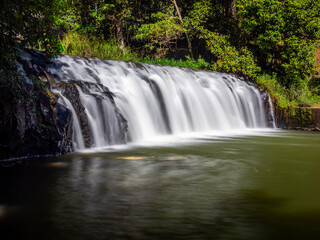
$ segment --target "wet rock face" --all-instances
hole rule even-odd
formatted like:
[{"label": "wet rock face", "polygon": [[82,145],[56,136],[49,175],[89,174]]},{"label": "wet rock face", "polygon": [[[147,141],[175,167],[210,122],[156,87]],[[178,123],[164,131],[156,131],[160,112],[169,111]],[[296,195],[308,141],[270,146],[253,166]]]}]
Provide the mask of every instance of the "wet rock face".
[{"label": "wet rock face", "polygon": [[86,112],[85,108],[82,104],[81,100],[80,91],[93,97],[96,99],[96,102],[91,104],[96,104],[101,112],[102,114],[104,110],[101,101],[104,99],[108,99],[115,109],[116,121],[114,128],[118,129],[114,135],[115,129],[108,128],[108,119],[103,119],[105,129],[99,129],[104,132],[104,136],[109,144],[123,144],[127,142],[127,137],[128,125],[126,119],[123,117],[115,106],[113,95],[108,88],[100,84],[94,83],[70,80],[68,81],[62,81],[54,83],[54,88],[60,91],[63,96],[69,100],[73,107],[76,113],[78,118],[85,147],[88,148],[94,146],[94,137],[89,123],[88,116]]},{"label": "wet rock face", "polygon": [[[42,155],[53,155],[62,154],[74,151],[73,144],[73,125],[72,112],[64,105],[58,103],[59,95],[52,92],[52,89],[57,89],[69,100],[77,114],[85,147],[88,148],[93,147],[94,141],[90,128],[85,108],[81,102],[79,90],[87,94],[91,94],[96,98],[98,103],[103,100],[108,99],[115,110],[118,125],[105,129],[105,136],[112,139],[108,139],[109,144],[120,143],[125,143],[127,140],[127,122],[117,109],[114,102],[113,95],[108,88],[100,84],[87,83],[76,81],[60,81],[50,71],[50,67],[56,63],[47,58],[45,54],[33,50],[27,49],[22,51],[17,59],[16,89],[23,89],[23,94],[18,95],[13,92],[3,93],[6,89],[0,87],[0,160],[9,158]],[[120,136],[115,136],[113,127],[119,129]],[[92,92],[98,91],[100,95],[96,95]]]},{"label": "wet rock face", "polygon": [[[3,158],[17,157],[29,155],[44,155],[51,154],[55,155],[72,151],[72,145],[71,138],[68,138],[68,132],[71,116],[68,110],[63,107],[62,105],[58,104],[55,110],[52,109],[48,97],[39,92],[38,99],[32,101],[24,100],[20,100],[11,104],[9,113],[8,111],[5,117],[1,115],[2,120],[0,134],[5,137],[2,138],[0,159]],[[56,118],[65,119],[62,121],[58,122]]]},{"label": "wet rock face", "polygon": [[58,145],[61,154],[71,152],[73,151],[72,140],[72,129],[71,125],[72,117],[69,109],[58,103],[57,103],[54,114],[56,122],[55,122],[59,133],[62,137],[58,143],[57,145]]},{"label": "wet rock face", "polygon": [[[74,108],[76,113],[77,113],[84,141],[85,147],[87,148],[91,147],[92,143],[89,126],[88,120],[85,113],[85,109],[81,103],[79,93],[76,87],[76,84],[72,82],[60,82],[56,84],[55,83],[55,88],[61,89],[63,95],[70,101]],[[72,132],[71,131],[71,135],[68,136],[72,136]]]},{"label": "wet rock face", "polygon": [[50,74],[47,71],[46,65],[49,61],[45,56],[35,51],[28,50],[18,59],[18,63],[22,67],[17,77],[20,81],[18,88],[22,88],[27,89],[27,94],[19,96],[14,96],[14,94],[8,95],[5,102],[0,102],[0,159],[25,156],[42,155],[53,154],[51,155],[61,154],[72,151],[72,145],[70,129],[71,115],[68,110],[63,105],[58,104],[48,89],[50,79],[48,79]]},{"label": "wet rock face", "polygon": [[276,120],[272,118],[274,118],[274,116],[272,112],[273,111],[272,106],[270,106],[271,99],[269,99],[270,97],[267,92],[266,92],[262,90],[261,91],[261,92],[263,100],[265,106],[266,114],[267,127],[273,127],[273,121]]}]

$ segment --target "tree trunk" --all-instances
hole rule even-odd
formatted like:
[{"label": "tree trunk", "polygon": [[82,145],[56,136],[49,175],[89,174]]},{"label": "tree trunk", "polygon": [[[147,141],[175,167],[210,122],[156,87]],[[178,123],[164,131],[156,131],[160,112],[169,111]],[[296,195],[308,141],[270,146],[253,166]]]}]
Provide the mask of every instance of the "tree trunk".
[{"label": "tree trunk", "polygon": [[223,3],[225,13],[229,16],[230,16],[234,19],[236,19],[236,13],[235,0],[223,0],[223,1],[222,5]]},{"label": "tree trunk", "polygon": [[95,5],[96,19],[95,23],[95,27],[96,27],[95,31],[97,31],[98,27],[98,4],[96,0]]},{"label": "tree trunk", "polygon": [[[171,0],[173,3],[177,12],[179,20],[180,20],[182,26],[183,28],[183,20],[181,16],[181,14],[179,10],[178,6],[176,2],[176,0]],[[189,37],[187,31],[185,31],[186,38],[188,43],[189,53],[190,51],[191,58],[194,58],[193,55],[191,42]]]},{"label": "tree trunk", "polygon": [[118,20],[116,25],[117,29],[117,39],[119,46],[119,47],[122,52],[124,56],[125,54],[125,48],[123,35],[122,31],[121,22],[122,21]]}]

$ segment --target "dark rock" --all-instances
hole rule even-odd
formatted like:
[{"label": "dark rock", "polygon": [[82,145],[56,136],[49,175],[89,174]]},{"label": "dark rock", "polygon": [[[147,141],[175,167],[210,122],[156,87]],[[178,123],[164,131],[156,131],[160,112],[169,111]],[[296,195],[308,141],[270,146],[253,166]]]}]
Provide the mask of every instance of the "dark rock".
[{"label": "dark rock", "polygon": [[[94,142],[93,137],[91,134],[89,123],[86,115],[84,106],[81,103],[79,89],[84,93],[92,96],[96,98],[97,104],[101,104],[102,99],[107,99],[113,104],[116,111],[118,128],[122,130],[118,133],[122,136],[112,136],[116,139],[108,139],[109,142],[116,140],[118,144],[127,142],[127,131],[128,127],[127,122],[117,109],[114,101],[113,94],[108,88],[101,84],[96,83],[86,82],[72,80],[65,82],[63,81],[54,83],[54,88],[59,90],[64,97],[68,99],[73,106],[78,118],[82,132],[85,147],[90,148]],[[108,134],[108,129],[106,129],[105,136],[107,139],[110,134]]]},{"label": "dark rock", "polygon": [[[46,86],[49,86],[50,74],[47,69],[46,64],[50,64],[50,60],[43,54],[39,52],[31,50],[25,50],[17,60],[23,67],[24,72],[17,74],[16,79],[20,86],[10,86],[10,88],[25,89],[26,93],[18,96],[8,93],[1,96],[0,107],[0,159],[35,155],[60,154],[72,151],[72,143],[71,139],[72,133],[68,135],[71,118],[68,110],[54,101],[49,90]],[[23,78],[33,79],[33,84],[31,85],[24,81]],[[45,76],[47,81],[47,85],[42,84],[41,76]],[[17,80],[22,79],[22,81]]]},{"label": "dark rock", "polygon": [[56,88],[60,89],[63,95],[70,101],[74,108],[78,116],[78,118],[82,132],[84,143],[87,148],[91,147],[93,143],[92,137],[91,137],[89,125],[87,117],[85,113],[85,109],[81,103],[79,93],[76,86],[77,86],[76,83],[71,81],[72,82],[60,82],[55,84],[55,88]]},{"label": "dark rock", "polygon": [[72,117],[69,109],[58,103],[55,109],[55,113],[57,121],[57,124],[59,132],[62,136],[64,136],[60,142],[58,144],[62,151],[60,152],[63,153],[71,152],[74,150],[72,144]]},{"label": "dark rock", "polygon": [[272,101],[270,98],[269,100],[270,96],[266,91],[260,89],[261,95],[262,95],[262,99],[264,103],[266,114],[267,127],[271,127],[275,126],[273,124],[276,119],[274,119],[274,114],[272,106],[270,106],[270,99],[272,103]]}]

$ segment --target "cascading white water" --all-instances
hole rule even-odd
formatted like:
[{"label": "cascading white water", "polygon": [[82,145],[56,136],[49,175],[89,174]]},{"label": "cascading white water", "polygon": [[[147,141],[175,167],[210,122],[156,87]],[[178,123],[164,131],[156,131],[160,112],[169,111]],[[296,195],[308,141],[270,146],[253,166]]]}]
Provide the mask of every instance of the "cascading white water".
[{"label": "cascading white water", "polygon": [[[118,111],[127,120],[129,140],[135,142],[149,139],[159,135],[195,132],[220,131],[251,128],[266,128],[266,114],[260,91],[253,85],[230,75],[206,71],[198,71],[176,67],[169,67],[127,62],[103,60],[93,58],[87,59],[63,55],[56,59],[51,71],[58,81],[88,82],[92,84],[97,84],[107,87],[113,94],[114,103],[117,109],[109,110],[113,105],[104,100],[97,105],[97,99],[104,95],[97,90],[84,93],[81,88],[77,87],[82,105],[84,106],[91,131],[94,140],[92,146],[96,147],[111,144],[115,144],[118,142],[106,141],[106,129],[105,125],[109,124],[105,117]],[[115,131],[113,126],[108,126],[109,131]],[[66,107],[69,107],[66,100]],[[116,131],[120,131],[119,127]]]},{"label": "cascading white water", "polygon": [[73,143],[75,150],[83,149],[85,148],[83,138],[81,131],[81,129],[77,115],[70,101],[61,94],[61,92],[57,91],[54,92],[59,93],[60,97],[59,99],[59,103],[64,105],[71,111],[73,122]]},{"label": "cascading white water", "polygon": [[268,94],[268,101],[270,109],[270,111],[272,122],[272,127],[275,128],[276,128],[275,117],[273,106],[271,99],[270,94]]}]

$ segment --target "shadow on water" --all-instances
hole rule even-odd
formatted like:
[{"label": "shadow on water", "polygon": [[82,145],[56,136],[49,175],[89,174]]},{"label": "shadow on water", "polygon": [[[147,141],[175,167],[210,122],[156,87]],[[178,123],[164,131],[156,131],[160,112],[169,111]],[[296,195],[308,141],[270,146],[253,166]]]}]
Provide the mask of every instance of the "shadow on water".
[{"label": "shadow on water", "polygon": [[260,189],[256,190],[245,191],[244,195],[244,199],[249,202],[249,204],[253,206],[249,211],[256,219],[264,229],[265,233],[259,237],[262,239],[318,239],[320,236],[320,210],[313,211],[307,210],[307,211],[287,212],[283,213],[282,209],[290,200],[290,199],[269,194],[263,190]]}]

